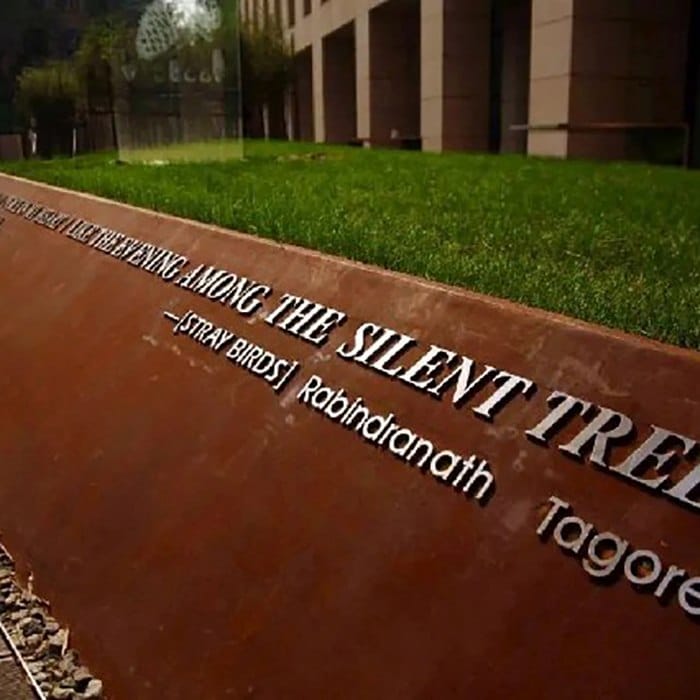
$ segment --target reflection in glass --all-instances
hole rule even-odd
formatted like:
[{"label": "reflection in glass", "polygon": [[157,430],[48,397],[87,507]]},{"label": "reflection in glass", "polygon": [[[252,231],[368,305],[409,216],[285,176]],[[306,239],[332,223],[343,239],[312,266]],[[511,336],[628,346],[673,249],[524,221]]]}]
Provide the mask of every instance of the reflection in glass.
[{"label": "reflection in glass", "polygon": [[239,16],[237,0],[151,0],[126,15],[112,54],[112,76],[114,96],[116,133],[120,159],[126,161],[168,162],[175,160],[213,160],[242,156],[240,78]]}]

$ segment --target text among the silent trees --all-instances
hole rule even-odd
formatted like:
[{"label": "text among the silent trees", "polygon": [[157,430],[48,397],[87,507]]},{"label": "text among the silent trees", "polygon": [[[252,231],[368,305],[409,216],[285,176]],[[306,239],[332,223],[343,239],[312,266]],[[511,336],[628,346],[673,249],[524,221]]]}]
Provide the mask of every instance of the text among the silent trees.
[{"label": "text among the silent trees", "polygon": [[[291,293],[282,293],[275,302],[273,286],[207,264],[194,264],[182,254],[17,197],[0,194],[0,208],[65,236],[244,316],[259,314],[267,324],[314,346],[324,346],[347,320],[347,313]],[[646,490],[659,492],[678,504],[700,512],[700,465],[691,462],[699,444],[696,440],[656,425],[636,426],[630,416],[555,389],[548,391],[540,419],[523,433],[535,445],[555,446],[562,456],[585,462]],[[474,358],[457,350],[423,342],[400,331],[369,321],[358,324],[350,339],[335,347],[336,356],[372,371],[486,421],[507,421],[507,405],[520,401],[533,401],[539,390],[533,380]],[[252,372],[268,350],[246,348],[247,339],[235,339],[231,332],[231,344],[237,342],[235,354],[229,349],[229,359]],[[298,362],[275,357],[274,379],[268,382],[278,392],[298,369]],[[557,444],[557,436],[572,425],[578,429],[572,438]],[[227,331],[221,329],[216,337],[221,341]],[[220,351],[226,345],[212,341]],[[201,323],[215,326],[201,316]],[[204,338],[201,324],[199,342]]]}]

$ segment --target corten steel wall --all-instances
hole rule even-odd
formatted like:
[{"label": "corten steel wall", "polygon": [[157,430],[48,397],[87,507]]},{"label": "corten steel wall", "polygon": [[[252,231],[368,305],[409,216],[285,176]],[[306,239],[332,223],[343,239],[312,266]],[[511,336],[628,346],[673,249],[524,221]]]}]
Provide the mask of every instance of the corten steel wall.
[{"label": "corten steel wall", "polygon": [[[35,578],[35,591],[52,602],[56,616],[70,627],[72,641],[114,699],[271,698],[696,698],[700,680],[698,628],[673,601],[666,608],[622,579],[609,586],[595,585],[576,560],[534,534],[552,493],[570,501],[579,515],[698,574],[697,514],[584,463],[567,460],[555,449],[532,445],[522,434],[546,413],[544,399],[553,387],[627,413],[645,433],[653,422],[695,438],[700,422],[699,355],[469,293],[317,254],[1,176],[0,189],[179,251],[197,262],[217,265],[346,311],[350,318],[325,347],[315,348],[255,318],[247,318],[5,211],[0,231],[0,528],[4,544]],[[368,319],[531,378],[539,384],[537,396],[509,404],[492,424],[341,359],[333,351]],[[313,372],[400,421],[440,445],[487,456],[497,479],[496,493],[485,506],[466,498],[295,401],[296,390]],[[304,365],[301,375],[279,397],[261,381],[173,331],[162,312],[191,309]]]}]

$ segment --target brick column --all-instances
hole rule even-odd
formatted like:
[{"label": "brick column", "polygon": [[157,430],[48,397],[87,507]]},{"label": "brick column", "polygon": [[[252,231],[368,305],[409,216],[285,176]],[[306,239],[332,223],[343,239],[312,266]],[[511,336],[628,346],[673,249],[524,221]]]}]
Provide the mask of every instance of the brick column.
[{"label": "brick column", "polygon": [[323,62],[323,42],[321,37],[317,35],[314,39],[312,46],[312,73],[313,95],[313,110],[314,138],[315,142],[320,143],[325,141],[324,99]]},{"label": "brick column", "polygon": [[490,79],[491,47],[491,0],[450,0],[445,2],[444,27],[444,60],[443,149],[486,151],[489,145]]},{"label": "brick column", "polygon": [[[629,3],[588,3],[577,0],[575,6],[569,120],[573,123],[678,123],[684,121],[684,98],[688,27],[690,0],[664,0],[660,2],[645,0]],[[568,156],[602,158],[646,157],[645,150],[659,143],[660,131],[613,130],[569,134]]]},{"label": "brick column", "polygon": [[[574,0],[532,0],[531,52],[530,61],[529,120],[530,125],[548,125],[569,122],[571,73],[571,62],[573,43]],[[566,157],[568,150],[568,135],[566,131],[531,131],[528,135],[528,154]]]},{"label": "brick column", "polygon": [[421,7],[421,127],[424,149],[433,151],[448,150],[488,150],[489,136],[490,80],[490,41],[491,19],[489,0],[423,0]]},{"label": "brick column", "polygon": [[443,142],[443,44],[444,0],[423,0],[421,6],[421,133],[424,151],[442,152]]},{"label": "brick column", "polygon": [[378,143],[391,144],[396,133],[401,138],[414,138],[420,136],[420,4],[398,0],[390,0],[371,9],[369,17],[370,87],[370,122],[371,138]]},{"label": "brick column", "polygon": [[[530,106],[530,124],[567,123],[573,125],[682,122],[684,117],[683,105],[689,7],[689,0],[617,2],[595,2],[583,0],[532,0]],[[639,132],[622,129],[613,130],[529,132],[528,153],[564,157],[609,158],[644,157],[636,142]],[[647,138],[652,140],[658,137],[651,130]]]},{"label": "brick column", "polygon": [[370,44],[369,35],[369,11],[364,11],[358,15],[355,21],[355,49],[356,71],[356,134],[359,139],[370,138],[370,59],[369,48]]}]

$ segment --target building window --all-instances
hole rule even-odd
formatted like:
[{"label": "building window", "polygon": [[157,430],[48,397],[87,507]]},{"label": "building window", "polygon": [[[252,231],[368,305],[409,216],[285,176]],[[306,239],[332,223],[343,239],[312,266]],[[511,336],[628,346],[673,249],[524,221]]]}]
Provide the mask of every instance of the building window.
[{"label": "building window", "polygon": [[311,12],[311,0],[304,0],[304,8],[303,6],[305,16],[310,14]]},{"label": "building window", "polygon": [[293,27],[295,23],[295,0],[287,0],[288,6],[288,23],[290,27]]}]

